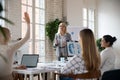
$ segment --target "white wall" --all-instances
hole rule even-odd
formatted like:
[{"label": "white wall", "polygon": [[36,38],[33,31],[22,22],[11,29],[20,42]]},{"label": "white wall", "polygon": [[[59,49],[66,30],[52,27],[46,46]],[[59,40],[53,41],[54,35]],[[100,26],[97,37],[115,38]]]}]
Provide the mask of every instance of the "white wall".
[{"label": "white wall", "polygon": [[83,7],[89,8],[96,9],[96,0],[65,0],[64,3],[65,1],[64,12],[64,16],[68,17],[67,18],[68,23],[69,21],[70,26],[75,26],[82,27],[82,18],[83,20],[82,11]]},{"label": "white wall", "polygon": [[82,22],[81,24],[82,20],[82,0],[74,0],[76,1],[72,0],[67,0],[67,5],[66,3],[67,7],[67,21],[69,22],[70,26],[82,26]]},{"label": "white wall", "polygon": [[116,68],[120,68],[120,0],[99,0],[98,5],[99,3],[98,8],[98,37],[101,37],[106,34],[111,34],[109,35],[116,36],[117,38],[117,40],[113,47],[115,47],[115,50],[118,52],[116,53],[117,59],[116,64]]}]

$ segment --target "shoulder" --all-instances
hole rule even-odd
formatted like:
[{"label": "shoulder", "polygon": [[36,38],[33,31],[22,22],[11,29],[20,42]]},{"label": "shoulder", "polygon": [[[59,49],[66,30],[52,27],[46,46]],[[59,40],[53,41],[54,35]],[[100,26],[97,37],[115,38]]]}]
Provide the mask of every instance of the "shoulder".
[{"label": "shoulder", "polygon": [[59,36],[59,33],[56,33],[55,36]]},{"label": "shoulder", "polygon": [[70,35],[71,34],[67,32],[66,35]]},{"label": "shoulder", "polygon": [[107,49],[103,49],[105,50],[101,51],[100,55],[103,56],[107,56],[108,54],[108,50]]},{"label": "shoulder", "polygon": [[111,47],[107,47],[109,48],[105,48],[101,53],[106,53],[110,52],[110,54],[112,50],[113,52],[113,48]]},{"label": "shoulder", "polygon": [[71,37],[70,33],[66,33],[66,35],[67,37]]},{"label": "shoulder", "polygon": [[81,61],[83,59],[81,54],[77,54],[75,55],[74,55],[72,60],[79,61]]},{"label": "shoulder", "polygon": [[105,57],[109,56],[113,56],[114,54],[113,48],[112,47],[104,49],[101,53],[101,56],[107,56]]}]

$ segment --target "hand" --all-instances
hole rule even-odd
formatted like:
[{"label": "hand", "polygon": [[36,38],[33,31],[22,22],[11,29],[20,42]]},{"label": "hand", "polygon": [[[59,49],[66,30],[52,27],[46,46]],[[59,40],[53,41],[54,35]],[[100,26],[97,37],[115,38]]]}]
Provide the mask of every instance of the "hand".
[{"label": "hand", "polygon": [[62,45],[63,47],[67,45],[67,43],[65,41]]},{"label": "hand", "polygon": [[27,23],[30,24],[30,20],[29,15],[26,11],[24,14],[24,18]]},{"label": "hand", "polygon": [[21,65],[15,68],[16,69],[26,69],[27,67],[23,65]]}]

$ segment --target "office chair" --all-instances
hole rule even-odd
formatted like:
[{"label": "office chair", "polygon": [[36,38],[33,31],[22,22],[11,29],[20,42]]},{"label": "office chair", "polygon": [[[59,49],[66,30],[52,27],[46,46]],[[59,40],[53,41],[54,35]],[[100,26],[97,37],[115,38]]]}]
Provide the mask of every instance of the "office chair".
[{"label": "office chair", "polygon": [[70,73],[72,74],[68,74],[54,73],[54,76],[55,74],[54,80],[56,80],[56,75],[58,75],[62,77],[67,77],[75,79],[73,80],[80,79],[94,79],[99,80],[99,79],[101,75],[101,74],[100,70],[96,71],[91,71],[86,73],[78,74],[74,74]]},{"label": "office chair", "polygon": [[120,80],[120,69],[114,69],[116,70],[112,70],[104,72],[101,80]]}]

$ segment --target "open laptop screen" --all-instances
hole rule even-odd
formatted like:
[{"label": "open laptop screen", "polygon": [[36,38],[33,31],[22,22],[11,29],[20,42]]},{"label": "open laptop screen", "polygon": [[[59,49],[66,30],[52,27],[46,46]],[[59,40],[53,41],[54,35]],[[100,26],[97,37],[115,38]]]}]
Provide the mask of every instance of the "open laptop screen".
[{"label": "open laptop screen", "polygon": [[35,54],[23,54],[21,62],[21,65],[25,65],[27,68],[36,67],[37,67],[37,66],[39,55]]}]

